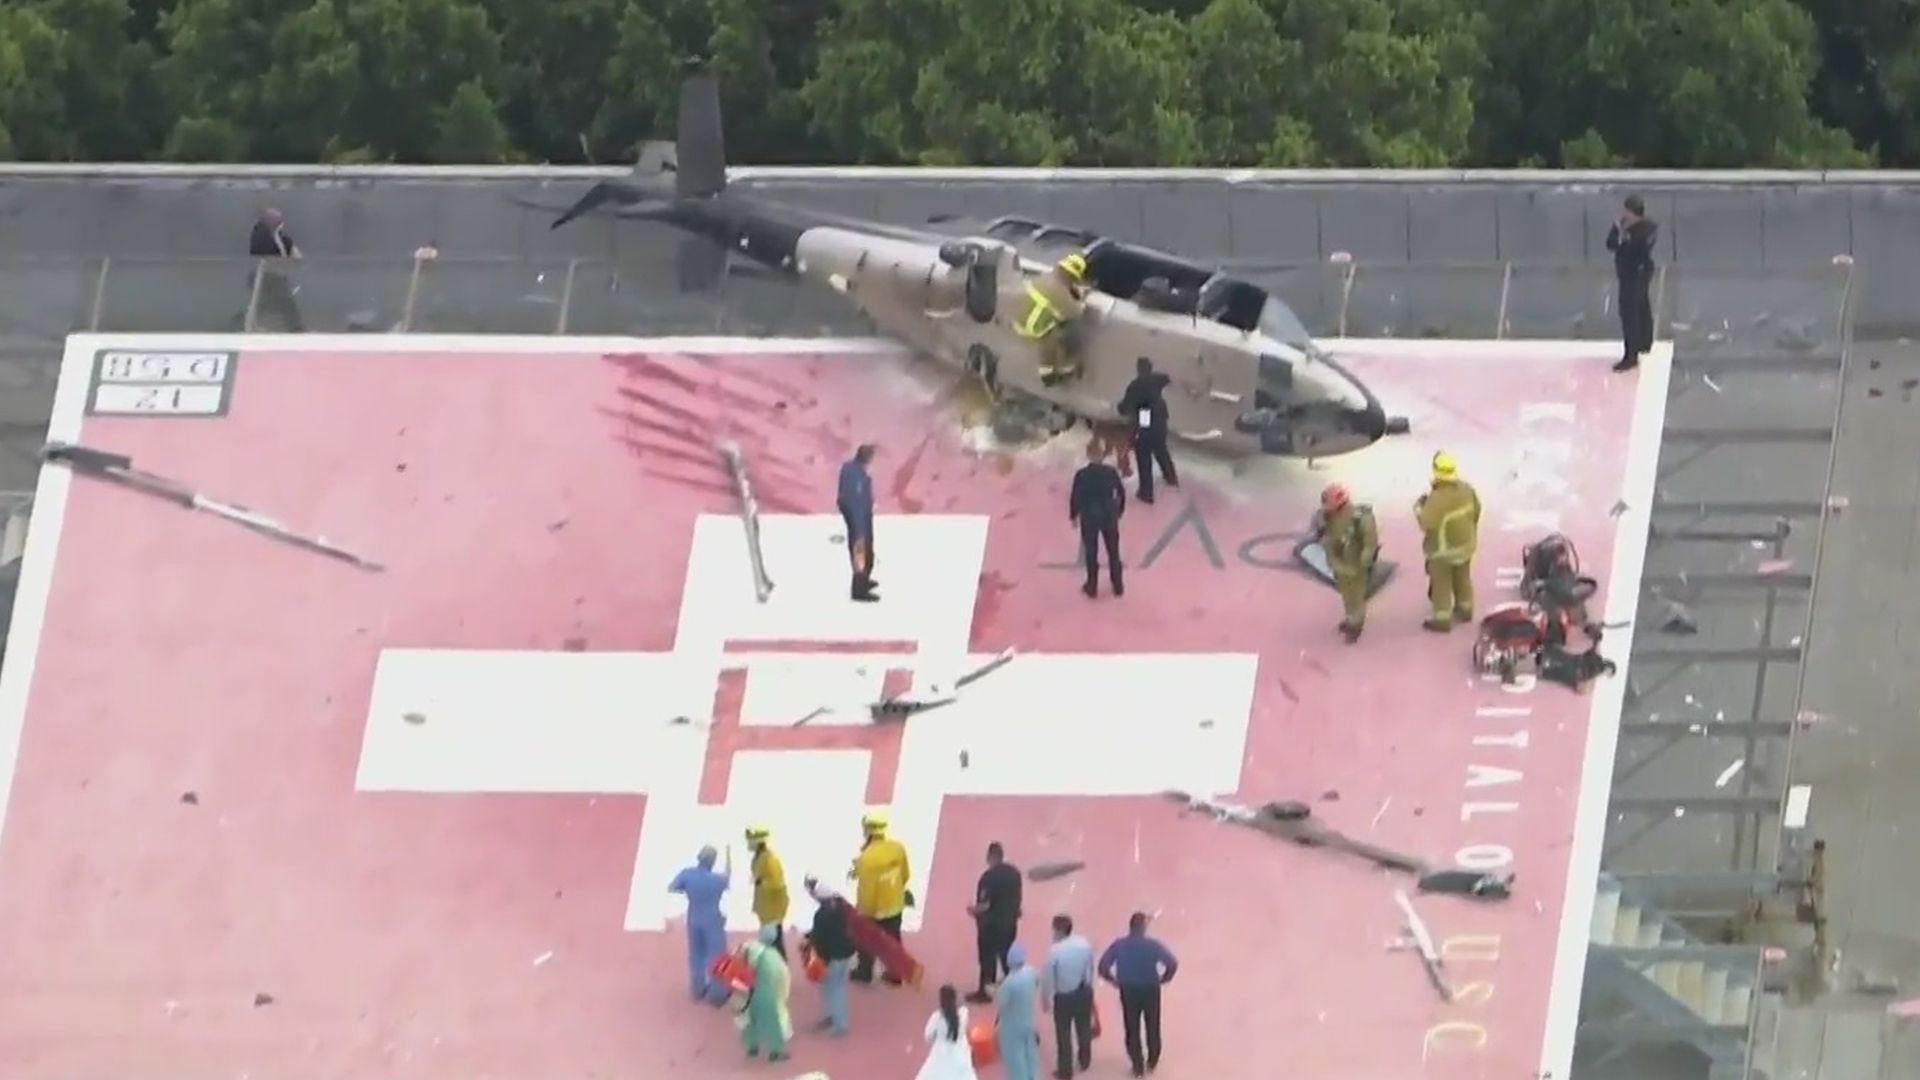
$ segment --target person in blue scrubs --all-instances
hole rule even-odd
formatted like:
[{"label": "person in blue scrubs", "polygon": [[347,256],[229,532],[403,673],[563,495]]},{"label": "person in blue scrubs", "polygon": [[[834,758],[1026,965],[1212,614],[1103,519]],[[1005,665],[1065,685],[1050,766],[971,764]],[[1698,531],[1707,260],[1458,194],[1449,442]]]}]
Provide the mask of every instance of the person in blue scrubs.
[{"label": "person in blue scrubs", "polygon": [[1037,1013],[1039,986],[1037,971],[1026,964],[1026,947],[1016,941],[1006,955],[1008,973],[995,990],[996,1040],[1007,1080],[1038,1080],[1040,1064]]},{"label": "person in blue scrubs", "polygon": [[687,903],[686,924],[691,995],[696,1000],[707,1000],[711,965],[726,950],[726,928],[720,902],[730,886],[731,856],[719,870],[715,868],[719,853],[710,844],[701,849],[694,864],[679,871],[668,886],[669,893],[685,896]]}]

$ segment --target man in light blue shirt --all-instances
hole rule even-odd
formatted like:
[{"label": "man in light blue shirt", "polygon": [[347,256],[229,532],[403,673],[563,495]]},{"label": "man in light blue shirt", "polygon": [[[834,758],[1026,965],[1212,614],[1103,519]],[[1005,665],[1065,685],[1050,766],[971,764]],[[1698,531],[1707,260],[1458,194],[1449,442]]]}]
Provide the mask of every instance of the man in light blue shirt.
[{"label": "man in light blue shirt", "polygon": [[1052,919],[1053,943],[1047,954],[1043,974],[1042,1008],[1052,1012],[1056,1037],[1056,1080],[1072,1080],[1075,1065],[1085,1072],[1091,1063],[1094,998],[1095,954],[1087,939],[1075,933],[1072,918],[1060,914]]}]

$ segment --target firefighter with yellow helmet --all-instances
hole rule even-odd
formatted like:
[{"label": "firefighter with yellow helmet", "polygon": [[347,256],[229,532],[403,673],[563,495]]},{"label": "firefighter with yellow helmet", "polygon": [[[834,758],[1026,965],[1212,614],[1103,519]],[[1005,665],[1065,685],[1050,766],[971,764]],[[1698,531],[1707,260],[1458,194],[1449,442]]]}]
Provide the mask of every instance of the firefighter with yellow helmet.
[{"label": "firefighter with yellow helmet", "polygon": [[784,948],[784,924],[790,909],[790,896],[783,864],[770,845],[770,828],[763,824],[752,824],[745,831],[745,842],[751,855],[750,870],[753,886],[752,909],[762,928],[772,928],[774,932],[772,944],[785,960],[787,954]]},{"label": "firefighter with yellow helmet", "polygon": [[1313,517],[1312,533],[1320,543],[1342,602],[1343,616],[1338,628],[1348,644],[1357,641],[1363,631],[1372,572],[1379,555],[1379,535],[1371,506],[1356,504],[1345,486],[1333,483],[1322,492],[1320,509]]},{"label": "firefighter with yellow helmet", "polygon": [[1053,386],[1079,375],[1082,366],[1075,355],[1074,336],[1077,322],[1084,312],[1089,267],[1086,255],[1073,251],[1060,259],[1052,269],[1027,283],[1027,307],[1014,329],[1020,337],[1037,343],[1041,354],[1039,372],[1043,385]]},{"label": "firefighter with yellow helmet", "polygon": [[1456,622],[1471,622],[1474,611],[1472,569],[1482,508],[1474,487],[1459,478],[1457,462],[1445,451],[1435,453],[1431,465],[1432,482],[1429,491],[1415,503],[1415,513],[1422,532],[1432,612],[1422,626],[1434,632],[1448,632]]},{"label": "firefighter with yellow helmet", "polygon": [[[888,819],[884,811],[874,810],[865,814],[862,820],[864,839],[849,876],[855,883],[855,910],[872,921],[885,933],[897,941],[902,940],[902,922],[905,910],[911,901],[908,885],[910,870],[908,854],[903,845],[888,835]],[[871,983],[874,977],[875,956],[860,951],[851,979],[856,982]],[[889,973],[882,980],[892,985],[899,985],[901,980]]]}]

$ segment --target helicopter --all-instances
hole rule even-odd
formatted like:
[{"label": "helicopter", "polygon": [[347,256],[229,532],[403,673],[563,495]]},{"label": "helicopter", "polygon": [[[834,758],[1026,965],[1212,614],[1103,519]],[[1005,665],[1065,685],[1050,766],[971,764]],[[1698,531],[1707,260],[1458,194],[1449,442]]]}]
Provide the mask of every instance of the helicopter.
[{"label": "helicopter", "polygon": [[[773,273],[822,285],[840,294],[888,336],[982,382],[997,403],[1034,398],[1065,416],[1105,425],[1121,420],[1115,406],[1143,358],[1172,380],[1165,393],[1174,440],[1229,457],[1323,458],[1356,451],[1409,428],[1405,418],[1390,417],[1372,391],[1315,343],[1290,308],[1264,288],[1191,260],[1082,230],[1018,217],[1001,217],[976,228],[946,220],[939,231],[891,225],[785,205],[728,184],[718,81],[704,72],[684,82],[674,142],[648,142],[628,177],[598,183],[559,215],[552,229],[588,216],[663,223],[685,233],[675,257],[682,290],[708,288],[730,272],[733,253]],[[1070,328],[1079,374],[1066,382],[1042,379],[1039,344],[1014,330],[1028,307],[1028,284],[1073,252],[1085,258],[1086,309]]]}]

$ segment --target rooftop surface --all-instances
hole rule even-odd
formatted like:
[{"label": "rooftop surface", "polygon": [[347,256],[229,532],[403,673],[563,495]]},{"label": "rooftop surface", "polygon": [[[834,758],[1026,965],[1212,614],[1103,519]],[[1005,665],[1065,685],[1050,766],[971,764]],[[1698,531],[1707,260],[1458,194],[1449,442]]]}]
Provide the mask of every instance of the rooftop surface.
[{"label": "rooftop surface", "polygon": [[[0,774],[12,779],[0,849],[0,1049],[15,1076],[383,1076],[406,1080],[750,1075],[725,1017],[685,1002],[683,941],[663,885],[696,848],[766,819],[791,877],[841,875],[866,805],[886,804],[917,868],[909,941],[936,983],[972,978],[966,904],[985,843],[1000,839],[1018,864],[1083,860],[1083,871],[1030,887],[1022,939],[1041,946],[1047,914],[1069,910],[1098,942],[1144,909],[1184,964],[1168,1000],[1166,1077],[1219,1078],[1283,1056],[1308,1080],[1566,1075],[1626,672],[1584,694],[1476,680],[1466,633],[1427,635],[1411,506],[1434,448],[1453,451],[1489,506],[1477,576],[1485,608],[1504,596],[1524,542],[1565,531],[1603,584],[1610,623],[1633,617],[1668,378],[1665,346],[1635,380],[1608,375],[1604,344],[1345,341],[1335,349],[1413,425],[1414,436],[1327,463],[1190,464],[1179,496],[1128,513],[1129,595],[1089,602],[1076,592],[1063,491],[1080,446],[999,451],[964,429],[953,387],[872,343],[220,335],[178,339],[78,335],[69,342],[50,430],[344,543],[388,566],[374,574],[59,468],[43,471],[0,704]],[[1372,868],[1188,815],[1156,793],[1177,786],[1255,803],[1299,798],[1326,824],[1443,862],[1512,866],[1513,901],[1418,897],[1460,989],[1443,1005],[1396,938],[1395,881]],[[1323,485],[1337,478],[1377,507],[1398,578],[1380,595],[1363,642],[1340,644],[1334,593],[1290,568],[1287,555]],[[927,993],[858,992],[849,1040],[797,1039],[795,1065],[875,1078],[914,1068]],[[832,473],[857,441],[877,441],[879,605],[846,602]],[[202,415],[132,415],[150,387],[113,385],[99,351],[173,347],[221,367],[186,395]],[[947,709],[876,731],[849,705],[958,671],[1008,647],[1020,655]],[[712,444],[738,441],[756,483],[772,598],[756,603],[737,509]],[[795,984],[796,1025],[817,1015],[811,988]],[[1093,1076],[1125,1074],[1111,1035]],[[752,926],[739,895],[731,929]]]}]

